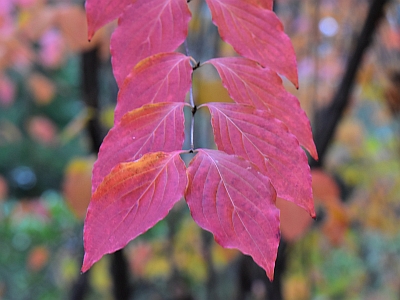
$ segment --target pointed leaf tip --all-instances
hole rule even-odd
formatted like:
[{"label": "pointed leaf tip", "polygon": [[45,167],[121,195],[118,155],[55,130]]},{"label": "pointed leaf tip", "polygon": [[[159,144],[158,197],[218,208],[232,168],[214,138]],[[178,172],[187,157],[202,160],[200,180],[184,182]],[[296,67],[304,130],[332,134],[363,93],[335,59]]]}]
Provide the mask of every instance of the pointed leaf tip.
[{"label": "pointed leaf tip", "polygon": [[124,247],[127,243],[146,231],[167,215],[174,205],[183,197],[187,184],[186,166],[180,157],[181,150],[172,153],[157,152],[147,154],[137,161],[126,163],[122,163],[115,167],[99,186],[93,195],[88,209],[84,227],[84,245],[85,253],[82,272],[86,271],[105,254],[111,253]]},{"label": "pointed leaf tip", "polygon": [[88,31],[88,37],[89,41],[92,39],[96,31],[108,23],[119,17],[127,6],[131,4],[131,0],[117,0],[119,1],[111,0],[86,0],[85,5],[86,13],[87,17]]},{"label": "pointed leaf tip", "polygon": [[213,233],[217,243],[226,248],[235,248],[252,257],[266,272],[268,276],[272,281],[279,240],[279,211],[275,205],[276,193],[268,178],[257,171],[253,165],[238,156],[229,155],[221,151],[213,150],[199,149],[197,154],[190,163],[187,171],[189,182],[185,197],[194,220],[199,226]]}]

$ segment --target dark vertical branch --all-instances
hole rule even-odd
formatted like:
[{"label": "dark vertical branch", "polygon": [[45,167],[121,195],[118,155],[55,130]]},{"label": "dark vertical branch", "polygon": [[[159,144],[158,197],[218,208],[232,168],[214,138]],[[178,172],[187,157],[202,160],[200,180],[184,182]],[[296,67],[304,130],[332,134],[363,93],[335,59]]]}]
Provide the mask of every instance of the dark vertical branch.
[{"label": "dark vertical branch", "polygon": [[89,290],[89,282],[90,270],[87,271],[87,272],[80,275],[74,285],[72,291],[71,289],[70,299],[73,300],[84,300]]},{"label": "dark vertical branch", "polygon": [[335,132],[338,123],[343,113],[349,102],[349,97],[352,90],[357,72],[361,64],[363,56],[371,42],[374,33],[378,27],[378,24],[384,14],[384,7],[390,0],[373,0],[370,6],[368,14],[360,35],[358,39],[358,43],[347,64],[346,71],[339,86],[339,87],[330,104],[316,113],[315,120],[315,126],[314,137],[319,156],[319,161],[312,160],[310,164],[312,168],[322,166],[325,156],[327,148]]},{"label": "dark vertical branch", "polygon": [[131,293],[129,282],[128,262],[121,249],[111,254],[110,259],[111,257],[111,274],[113,285],[113,294],[115,300],[128,300]]},{"label": "dark vertical branch", "polygon": [[90,118],[87,125],[87,129],[89,133],[92,147],[92,152],[97,154],[103,139],[103,136],[99,120],[99,80],[98,76],[99,72],[99,65],[98,50],[99,49],[95,48],[89,51],[82,54],[82,73],[83,93],[84,99]]}]

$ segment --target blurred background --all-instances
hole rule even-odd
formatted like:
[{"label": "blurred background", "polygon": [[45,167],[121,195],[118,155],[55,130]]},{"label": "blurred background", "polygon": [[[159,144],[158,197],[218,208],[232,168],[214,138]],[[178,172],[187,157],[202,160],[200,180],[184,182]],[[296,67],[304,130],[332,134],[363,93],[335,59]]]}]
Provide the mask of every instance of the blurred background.
[{"label": "blurred background", "polygon": [[[400,0],[276,0],[274,9],[281,19],[297,53],[300,89],[296,90],[284,79],[287,89],[297,96],[311,120],[318,146],[323,144],[320,163],[311,161],[317,221],[310,219],[308,215],[284,201],[278,201],[282,218],[282,240],[274,283],[269,283],[264,273],[236,251],[222,249],[192,221],[183,201],[175,207],[168,217],[115,255],[106,256],[84,275],[79,274],[83,255],[82,226],[90,196],[91,169],[101,140],[112,125],[117,88],[112,73],[109,51],[109,39],[115,24],[106,25],[88,44],[86,34],[86,22],[83,2],[75,0],[0,0],[0,300],[33,299],[264,299],[400,299]],[[193,14],[188,41],[190,55],[202,62],[211,57],[234,54],[230,46],[220,41],[204,1],[194,0],[189,4]],[[214,70],[196,69],[194,86],[196,101],[230,101]],[[198,143],[212,142],[212,137],[202,134]]]}]

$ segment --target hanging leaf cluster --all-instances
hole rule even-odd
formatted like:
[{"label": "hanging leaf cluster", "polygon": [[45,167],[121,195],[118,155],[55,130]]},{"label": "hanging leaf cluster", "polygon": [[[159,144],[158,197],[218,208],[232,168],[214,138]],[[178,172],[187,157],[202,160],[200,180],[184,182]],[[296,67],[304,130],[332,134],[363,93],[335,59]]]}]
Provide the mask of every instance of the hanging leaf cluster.
[{"label": "hanging leaf cluster", "polygon": [[[311,216],[315,216],[311,187],[311,177],[306,154],[301,145],[316,159],[317,155],[308,118],[300,106],[298,99],[286,91],[278,74],[283,75],[297,87],[298,83],[295,53],[279,19],[272,10],[272,0],[205,0],[222,39],[232,45],[240,57],[214,58],[203,63],[214,66],[234,103],[205,103],[197,108],[195,100],[186,103],[186,96],[191,89],[193,77],[198,66],[196,59],[175,51],[186,40],[191,14],[187,0],[87,0],[86,5],[89,33],[89,38],[103,25],[118,17],[118,25],[111,38],[111,47],[113,71],[119,88],[114,125],[104,140],[94,167],[92,181],[92,196],[85,221],[84,234],[85,254],[82,271],[86,271],[105,254],[121,249],[130,241],[146,231],[167,215],[177,201],[184,198],[196,223],[213,234],[217,243],[228,248],[235,248],[248,255],[272,277],[280,238],[279,211],[275,205],[277,197],[293,202],[306,210]],[[185,108],[192,111],[192,124],[196,110],[202,107],[209,109],[217,150],[205,149],[182,150],[185,137]],[[180,156],[187,151],[195,154],[187,167]]]}]

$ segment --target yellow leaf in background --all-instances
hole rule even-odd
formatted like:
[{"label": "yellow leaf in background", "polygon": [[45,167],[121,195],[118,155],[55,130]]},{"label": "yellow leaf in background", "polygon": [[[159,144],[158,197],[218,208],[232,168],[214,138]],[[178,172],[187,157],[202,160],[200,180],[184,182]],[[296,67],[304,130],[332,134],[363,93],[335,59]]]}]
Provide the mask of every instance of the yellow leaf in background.
[{"label": "yellow leaf in background", "polygon": [[91,286],[97,290],[102,296],[102,299],[107,300],[112,300],[113,298],[111,295],[112,286],[109,269],[110,268],[108,258],[104,257],[96,263],[92,268],[90,279]]},{"label": "yellow leaf in background", "polygon": [[222,268],[226,266],[231,262],[238,256],[240,252],[238,250],[232,249],[226,249],[217,244],[218,243],[213,243],[212,248],[212,258],[214,263],[217,268]]},{"label": "yellow leaf in background", "polygon": [[176,265],[178,269],[187,274],[195,280],[200,281],[204,280],[206,276],[206,272],[205,263],[202,254],[202,244],[200,230],[199,228],[193,220],[188,218],[184,221],[180,227],[178,232],[174,240],[174,260]]},{"label": "yellow leaf in background", "polygon": [[227,91],[223,86],[221,81],[218,76],[211,67],[206,65],[198,70],[202,70],[201,76],[200,80],[195,81],[195,91],[197,91],[197,95],[195,97],[196,101],[196,105],[200,105],[209,102],[233,102],[229,95]]},{"label": "yellow leaf in background", "polygon": [[93,165],[95,160],[95,156],[88,156],[90,157],[77,158],[71,161],[67,167],[64,178],[63,185],[63,194],[66,199],[68,204],[70,208],[76,216],[78,218],[83,220],[86,214],[86,212],[91,196],[91,177]]},{"label": "yellow leaf in background", "polygon": [[145,268],[145,276],[148,278],[167,277],[169,276],[172,270],[171,265],[171,264],[168,258],[163,256],[155,256],[148,262]]},{"label": "yellow leaf in background", "polygon": [[286,300],[307,300],[311,298],[310,286],[312,286],[310,284],[304,276],[295,275],[288,278],[284,281],[283,292],[284,297],[282,297]]},{"label": "yellow leaf in background", "polygon": [[75,257],[70,256],[66,255],[63,255],[61,261],[60,266],[59,268],[61,273],[60,274],[61,278],[60,279],[63,284],[67,283],[71,283],[75,281],[77,278],[77,274],[79,274],[80,268],[80,266],[78,262]]},{"label": "yellow leaf in background", "polygon": [[111,106],[104,109],[102,109],[101,113],[101,117],[100,117],[102,125],[103,125],[107,128],[111,128],[114,124],[114,112],[115,106]]}]

